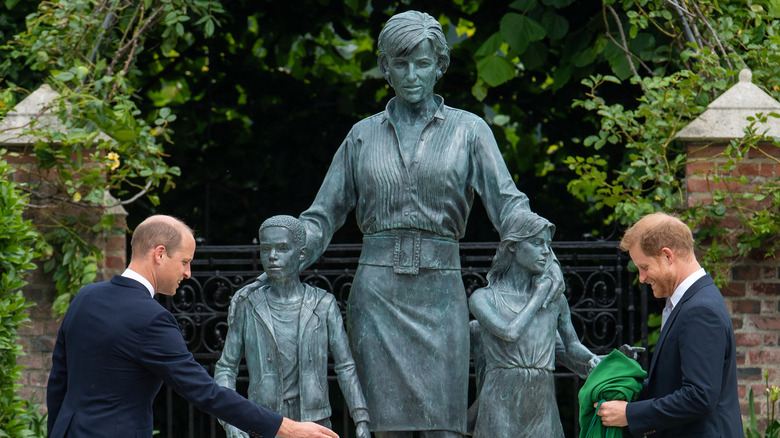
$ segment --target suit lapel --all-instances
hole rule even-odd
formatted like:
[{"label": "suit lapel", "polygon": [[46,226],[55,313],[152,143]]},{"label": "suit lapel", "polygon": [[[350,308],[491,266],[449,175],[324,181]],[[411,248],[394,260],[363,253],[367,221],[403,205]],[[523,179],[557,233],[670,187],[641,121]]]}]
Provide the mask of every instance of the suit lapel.
[{"label": "suit lapel", "polygon": [[709,275],[705,275],[692,284],[684,294],[681,300],[675,305],[666,322],[658,338],[648,374],[649,377],[653,372],[657,359],[660,355],[661,350],[663,346],[663,342],[671,330],[682,306],[704,287],[713,283],[712,279]]}]

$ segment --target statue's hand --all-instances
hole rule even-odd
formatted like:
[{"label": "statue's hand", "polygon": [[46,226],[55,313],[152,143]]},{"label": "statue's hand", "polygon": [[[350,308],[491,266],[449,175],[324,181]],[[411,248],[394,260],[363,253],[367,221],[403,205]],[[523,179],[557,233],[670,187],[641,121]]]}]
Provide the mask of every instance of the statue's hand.
[{"label": "statue's hand", "polygon": [[356,426],[356,434],[357,438],[370,438],[371,436],[369,429],[368,423],[366,422],[359,422]]},{"label": "statue's hand", "polygon": [[531,286],[533,291],[533,295],[541,299],[541,307],[546,307],[557,295],[557,294],[553,287],[553,279],[545,273],[533,277]]},{"label": "statue's hand", "polygon": [[627,344],[623,344],[617,349],[629,358],[634,360],[638,360],[639,353],[645,352],[643,351],[647,350],[643,347],[634,347]]},{"label": "statue's hand", "polygon": [[591,373],[600,362],[604,356],[602,356],[594,355],[588,362],[588,375]]},{"label": "statue's hand", "polygon": [[227,424],[224,425],[224,426],[226,433],[227,438],[249,438],[248,434],[242,431],[234,426]]},{"label": "statue's hand", "polygon": [[543,303],[543,308],[545,308],[552,302],[562,296],[565,290],[565,283],[561,267],[557,262],[552,262],[547,268],[543,275],[544,276],[550,278],[551,282],[550,292],[548,295],[548,299]]}]

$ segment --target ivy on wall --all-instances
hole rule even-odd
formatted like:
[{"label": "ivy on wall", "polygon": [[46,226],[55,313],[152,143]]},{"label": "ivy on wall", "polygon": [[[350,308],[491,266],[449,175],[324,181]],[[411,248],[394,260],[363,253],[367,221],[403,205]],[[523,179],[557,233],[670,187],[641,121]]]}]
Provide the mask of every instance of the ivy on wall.
[{"label": "ivy on wall", "polygon": [[[37,140],[18,153],[34,158],[32,165],[24,167],[26,183],[18,188],[27,194],[25,205],[36,219],[36,225],[51,249],[43,269],[53,274],[58,294],[53,305],[54,312],[62,314],[78,290],[95,279],[101,254],[94,243],[112,233],[126,233],[116,227],[111,207],[128,205],[142,198],[154,205],[159,204],[158,192],[170,190],[181,170],[167,164],[163,145],[170,140],[170,125],[176,118],[169,108],[162,107],[150,114],[142,114],[137,105],[138,98],[133,79],[141,73],[135,63],[140,52],[156,50],[161,57],[176,57],[177,44],[192,38],[192,31],[211,36],[217,24],[215,15],[222,12],[221,3],[209,0],[150,0],[132,3],[111,1],[70,0],[39,3],[38,10],[26,17],[26,28],[4,46],[8,61],[2,67],[11,79],[22,69],[39,73],[61,96],[49,109],[59,118],[62,127],[55,127],[35,121],[20,134],[34,136]],[[7,78],[0,90],[0,117],[24,97],[26,91]]]},{"label": "ivy on wall", "polygon": [[[0,437],[14,437],[45,436],[43,420],[37,412],[37,407],[28,401],[22,400],[15,391],[22,367],[18,363],[17,358],[23,354],[22,346],[16,343],[18,336],[17,331],[28,319],[27,309],[31,304],[26,301],[20,289],[26,284],[24,280],[25,272],[34,269],[33,259],[42,248],[41,236],[34,230],[30,221],[23,219],[22,215],[25,209],[26,198],[20,194],[12,178],[13,170],[5,160],[0,159],[0,215],[3,219],[0,223],[0,281]],[[0,157],[6,151],[0,149]]]}]

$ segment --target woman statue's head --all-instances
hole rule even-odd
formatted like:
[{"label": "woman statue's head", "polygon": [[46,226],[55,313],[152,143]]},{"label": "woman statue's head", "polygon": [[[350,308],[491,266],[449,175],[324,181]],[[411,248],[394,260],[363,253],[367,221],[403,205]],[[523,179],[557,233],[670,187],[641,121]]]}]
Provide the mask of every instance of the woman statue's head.
[{"label": "woman statue's head", "polygon": [[550,243],[555,231],[555,226],[544,218],[529,211],[517,211],[509,214],[504,220],[502,238],[487,276],[488,283],[492,285],[501,280],[515,262],[532,275],[537,275],[543,272],[551,254]]},{"label": "woman statue's head", "polygon": [[429,41],[437,58],[437,79],[441,78],[448,67],[450,60],[450,51],[440,23],[429,14],[416,11],[407,11],[393,16],[387,21],[378,38],[378,66],[387,78],[389,62],[394,58],[407,55],[423,41]]}]

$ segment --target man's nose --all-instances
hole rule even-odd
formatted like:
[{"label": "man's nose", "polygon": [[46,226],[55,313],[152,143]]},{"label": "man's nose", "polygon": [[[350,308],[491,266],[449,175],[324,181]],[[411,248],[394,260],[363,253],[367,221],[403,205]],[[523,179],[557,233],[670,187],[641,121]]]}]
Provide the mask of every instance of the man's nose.
[{"label": "man's nose", "polygon": [[191,276],[191,267],[190,263],[187,263],[184,274],[184,278],[190,278]]}]

